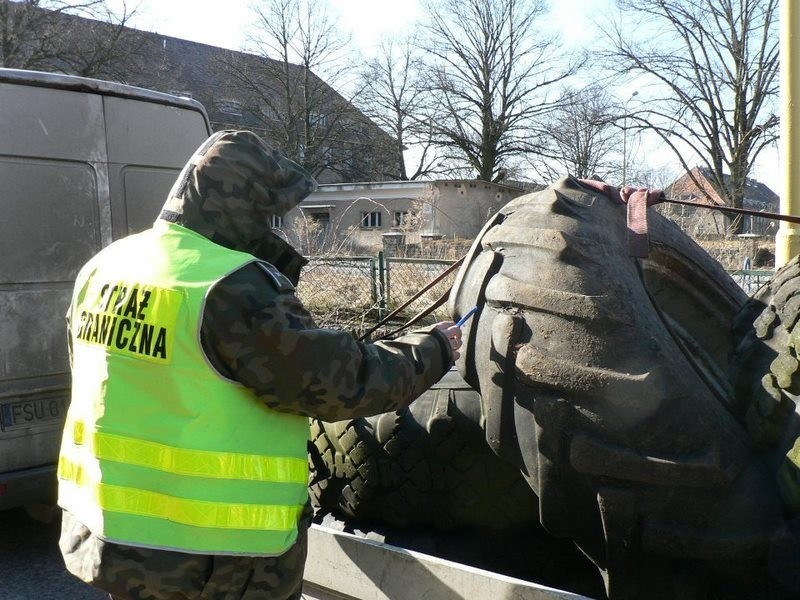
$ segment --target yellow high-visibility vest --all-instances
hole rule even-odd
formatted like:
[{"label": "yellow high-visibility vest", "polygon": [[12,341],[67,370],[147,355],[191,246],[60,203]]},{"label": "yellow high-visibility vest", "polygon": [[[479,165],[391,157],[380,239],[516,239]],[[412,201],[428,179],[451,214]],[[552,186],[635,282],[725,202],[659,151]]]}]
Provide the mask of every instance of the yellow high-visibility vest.
[{"label": "yellow high-visibility vest", "polygon": [[58,468],[59,504],[101,538],[122,544],[208,554],[280,555],[296,542],[298,521],[307,499],[307,462],[308,418],[271,411],[247,388],[222,376],[209,364],[201,348],[200,325],[206,294],[220,279],[256,258],[226,249],[181,226],[159,221],[151,229],[111,244],[85,265],[78,277],[70,309],[73,356],[72,399],[65,425]]}]

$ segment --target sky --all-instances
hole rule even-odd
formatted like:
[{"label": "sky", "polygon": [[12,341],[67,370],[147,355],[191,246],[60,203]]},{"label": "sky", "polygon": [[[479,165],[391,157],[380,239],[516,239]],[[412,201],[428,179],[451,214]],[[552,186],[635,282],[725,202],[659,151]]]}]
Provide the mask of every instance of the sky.
[{"label": "sky", "polygon": [[[252,0],[139,0],[128,0],[128,6],[138,6],[137,13],[131,23],[134,27],[170,36],[236,50],[241,49],[245,42]],[[415,20],[422,16],[421,0],[329,0],[332,10],[344,32],[352,36],[353,42],[367,57],[384,35],[400,34],[412,30]],[[565,45],[591,44],[593,37],[593,17],[612,10],[613,0],[551,0],[550,23]],[[762,153],[751,176],[765,183],[776,193],[781,194],[782,174],[777,150]],[[678,164],[668,151],[637,147],[636,140],[631,140],[631,147],[642,155],[647,154],[650,165],[657,168],[663,164]],[[110,0],[111,5],[121,5],[123,0]]]},{"label": "sky", "polygon": [[[128,6],[138,6],[132,25],[138,28],[158,33],[236,50],[240,49],[244,41],[249,17],[250,0],[182,0],[128,0]],[[374,47],[382,35],[396,33],[410,28],[421,13],[420,0],[330,0],[331,6],[339,18],[340,26],[353,36],[353,40],[364,52]],[[552,2],[551,19],[567,42],[579,42],[591,29],[590,15],[608,6],[609,0],[557,0]],[[121,6],[121,0],[112,0],[110,4]]]},{"label": "sky", "polygon": [[[237,50],[241,48],[245,40],[250,11],[250,0],[227,0],[223,3],[218,0],[145,0],[128,0],[128,5],[139,7],[132,23],[135,27],[170,36]],[[356,44],[365,50],[374,45],[382,33],[391,33],[411,25],[419,13],[419,0],[330,0],[333,9],[338,15],[340,24],[344,30],[351,33]],[[120,0],[113,0],[112,4],[122,5]]]}]

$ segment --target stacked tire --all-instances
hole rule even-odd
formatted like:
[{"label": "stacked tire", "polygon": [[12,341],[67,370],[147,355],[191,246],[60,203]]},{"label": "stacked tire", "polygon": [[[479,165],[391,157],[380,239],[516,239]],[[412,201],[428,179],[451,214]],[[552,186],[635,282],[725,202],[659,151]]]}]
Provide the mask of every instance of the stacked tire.
[{"label": "stacked tire", "polygon": [[548,540],[570,540],[594,563],[611,598],[632,598],[779,597],[800,594],[800,587],[774,567],[798,558],[790,498],[778,484],[798,431],[793,399],[800,391],[800,370],[794,332],[800,305],[799,264],[776,279],[767,295],[750,301],[719,264],[671,222],[654,211],[649,214],[650,255],[644,260],[629,257],[626,207],[568,177],[547,189],[515,199],[489,221],[472,246],[450,295],[450,311],[456,318],[478,305],[478,312],[465,327],[459,379],[452,375],[403,412],[340,423],[314,425],[314,443],[332,474],[311,488],[317,505],[360,522],[453,529],[472,527],[507,529],[538,521]]},{"label": "stacked tire", "polygon": [[312,498],[319,507],[365,523],[379,523],[402,527],[421,526],[450,530],[461,527],[491,527],[499,529],[538,521],[536,496],[516,469],[493,454],[483,441],[483,432],[480,426],[480,397],[454,370],[405,410],[368,418],[330,423],[312,422],[312,441],[331,474],[310,486]]}]

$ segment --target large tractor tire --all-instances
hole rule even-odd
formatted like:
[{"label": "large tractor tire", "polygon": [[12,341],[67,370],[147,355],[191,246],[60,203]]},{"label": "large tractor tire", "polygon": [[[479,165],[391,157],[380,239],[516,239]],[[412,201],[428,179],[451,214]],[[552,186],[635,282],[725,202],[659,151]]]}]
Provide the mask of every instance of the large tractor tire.
[{"label": "large tractor tire", "polygon": [[611,598],[702,598],[710,594],[746,594],[752,589],[781,591],[766,567],[771,552],[786,539],[785,508],[768,469],[753,452],[727,378],[727,360],[734,347],[730,326],[747,298],[721,267],[672,223],[654,211],[649,214],[650,256],[643,260],[630,258],[627,253],[625,207],[567,177],[548,189],[513,200],[485,226],[460,271],[450,299],[451,315],[460,316],[476,305],[480,309],[464,329],[466,341],[458,367],[467,382],[480,392],[486,440],[495,453],[520,470],[537,496],[540,522],[552,535],[573,540],[600,569]]}]

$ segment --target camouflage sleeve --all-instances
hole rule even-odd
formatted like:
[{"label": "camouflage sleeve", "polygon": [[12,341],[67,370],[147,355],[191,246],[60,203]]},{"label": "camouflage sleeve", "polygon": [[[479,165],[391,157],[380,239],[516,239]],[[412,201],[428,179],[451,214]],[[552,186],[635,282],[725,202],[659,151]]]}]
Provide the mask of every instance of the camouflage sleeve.
[{"label": "camouflage sleeve", "polygon": [[445,335],[432,327],[417,331],[389,342],[361,343],[344,331],[318,328],[291,288],[280,290],[278,284],[254,263],[228,276],[214,287],[207,298],[201,333],[203,347],[212,364],[225,375],[246,385],[270,408],[330,421],[372,415],[405,407],[441,378],[453,362],[450,347]]}]

